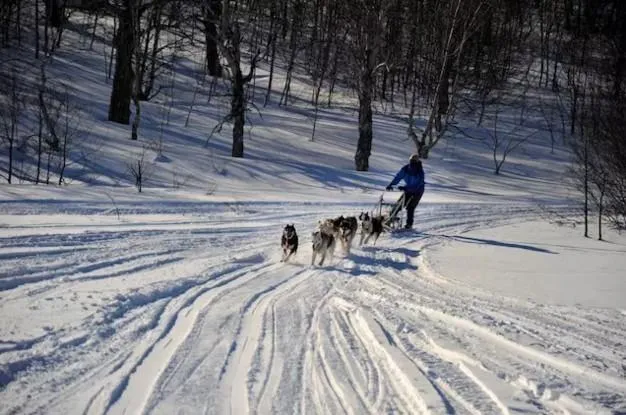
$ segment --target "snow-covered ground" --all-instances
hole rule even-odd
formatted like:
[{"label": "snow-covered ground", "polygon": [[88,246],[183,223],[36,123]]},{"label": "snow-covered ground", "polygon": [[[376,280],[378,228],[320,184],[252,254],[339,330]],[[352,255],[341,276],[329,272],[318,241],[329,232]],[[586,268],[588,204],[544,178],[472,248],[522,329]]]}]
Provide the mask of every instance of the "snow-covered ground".
[{"label": "snow-covered ground", "polygon": [[[351,214],[368,205],[293,202],[285,195],[285,201],[199,202],[176,198],[139,202],[118,202],[119,216],[97,203],[69,200],[53,204],[28,201],[2,204],[1,229],[1,350],[2,412],[87,413],[342,413],[515,413],[601,413],[624,408],[626,308],[623,298],[626,240],[612,234],[610,243],[585,240],[571,230],[537,221],[539,211],[526,204],[432,203],[427,195],[418,212],[419,232],[384,235],[376,246],[354,247],[350,255],[339,254],[328,266],[311,267],[310,235],[316,220],[339,213]],[[303,243],[293,263],[279,263],[279,233],[286,222],[294,222]],[[10,214],[27,206],[28,214]]]},{"label": "snow-covered ground", "polygon": [[[246,159],[231,160],[228,131],[205,142],[222,108],[198,98],[189,126],[184,127],[194,79],[178,76],[181,106],[173,109],[168,126],[161,123],[157,105],[146,104],[141,141],[129,144],[127,127],[103,122],[109,88],[97,71],[87,72],[86,65],[102,68],[101,55],[85,51],[75,54],[59,49],[59,65],[75,62],[76,97],[91,99],[82,128],[90,132],[80,157],[69,168],[75,180],[67,186],[0,185],[0,413],[102,414],[293,413],[575,414],[626,413],[626,236],[605,230],[605,241],[583,238],[580,226],[573,228],[568,218],[578,212],[563,178],[568,156],[562,148],[553,153],[537,137],[508,159],[500,176],[494,176],[491,156],[481,143],[459,139],[442,142],[425,163],[427,190],[417,211],[415,232],[384,234],[375,246],[354,247],[349,255],[340,252],[325,266],[311,266],[310,235],[319,219],[373,210],[386,184],[412,151],[402,121],[384,113],[375,116],[375,137],[370,172],[357,173],[352,169],[357,130],[355,113],[338,109],[321,111],[315,142],[310,141],[311,113],[303,107],[267,107],[261,116],[250,115],[254,127],[246,139]],[[164,155],[146,151],[153,172],[142,194],[133,190],[125,166],[133,153],[162,136]],[[280,263],[280,234],[286,223],[296,224],[302,246],[291,263]],[[399,195],[386,193],[388,202]]]}]

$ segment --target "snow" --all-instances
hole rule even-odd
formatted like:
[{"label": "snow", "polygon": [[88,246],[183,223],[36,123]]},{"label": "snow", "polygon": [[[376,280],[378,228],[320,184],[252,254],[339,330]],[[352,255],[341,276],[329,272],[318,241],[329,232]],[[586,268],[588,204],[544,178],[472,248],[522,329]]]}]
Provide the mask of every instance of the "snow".
[{"label": "snow", "polygon": [[[73,62],[76,98],[93,102],[85,108],[83,130],[91,133],[79,150],[94,150],[90,159],[76,158],[68,173],[74,179],[65,186],[0,185],[0,413],[155,413],[373,413],[522,413],[605,414],[626,412],[626,371],[625,236],[605,229],[605,241],[582,237],[582,227],[569,225],[579,210],[565,181],[568,156],[564,147],[549,152],[549,142],[538,135],[520,153],[512,154],[498,177],[482,144],[457,138],[444,141],[425,162],[428,188],[416,213],[416,231],[383,234],[375,246],[354,246],[349,256],[340,252],[324,267],[311,266],[310,236],[320,219],[374,209],[383,189],[412,151],[402,120],[392,114],[376,113],[370,172],[353,171],[357,114],[337,108],[321,111],[315,142],[310,141],[311,112],[305,105],[284,108],[271,105],[249,118],[254,127],[246,135],[246,158],[231,159],[228,132],[205,141],[227,101],[197,100],[189,128],[183,127],[195,80],[183,73],[177,75],[179,107],[173,108],[170,125],[162,125],[157,104],[146,104],[141,141],[131,144],[127,128],[102,121],[109,89],[100,72],[102,53],[72,50],[73,33],[69,31],[58,62]],[[147,152],[153,171],[143,193],[137,193],[125,168],[130,156],[161,134],[163,126],[164,153]],[[280,235],[286,223],[295,223],[302,245],[292,262],[280,263]],[[384,193],[385,201],[395,200],[399,193]]]},{"label": "snow", "polygon": [[456,282],[491,290],[505,296],[513,296],[544,304],[556,304],[574,306],[619,308],[626,309],[626,278],[615,278],[626,275],[626,236],[606,230],[602,241],[580,237],[583,226],[559,225],[538,221],[527,222],[470,231],[463,234],[450,236],[435,233],[429,236],[443,239],[443,243],[431,251],[430,260],[433,267],[441,274],[453,276]]}]

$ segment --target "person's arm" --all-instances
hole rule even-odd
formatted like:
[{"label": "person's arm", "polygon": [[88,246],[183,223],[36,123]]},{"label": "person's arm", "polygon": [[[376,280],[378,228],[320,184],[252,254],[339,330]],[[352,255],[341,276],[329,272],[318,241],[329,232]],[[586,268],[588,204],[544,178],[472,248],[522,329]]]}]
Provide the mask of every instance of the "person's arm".
[{"label": "person's arm", "polygon": [[404,166],[395,176],[391,182],[388,187],[391,187],[397,185],[405,176],[406,174]]}]

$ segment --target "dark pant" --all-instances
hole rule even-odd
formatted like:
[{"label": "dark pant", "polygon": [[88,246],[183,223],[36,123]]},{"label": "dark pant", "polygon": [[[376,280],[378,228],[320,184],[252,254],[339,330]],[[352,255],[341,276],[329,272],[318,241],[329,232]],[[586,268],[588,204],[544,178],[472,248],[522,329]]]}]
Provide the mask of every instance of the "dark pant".
[{"label": "dark pant", "polygon": [[414,214],[415,210],[419,203],[423,195],[424,191],[423,188],[421,191],[415,192],[404,192],[405,199],[404,206],[407,212],[406,228],[412,228],[414,219]]}]

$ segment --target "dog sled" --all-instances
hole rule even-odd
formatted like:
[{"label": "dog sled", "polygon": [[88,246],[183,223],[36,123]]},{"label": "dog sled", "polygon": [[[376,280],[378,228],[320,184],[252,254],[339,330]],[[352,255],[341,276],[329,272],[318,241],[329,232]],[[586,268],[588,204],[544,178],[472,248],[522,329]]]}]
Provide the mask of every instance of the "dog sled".
[{"label": "dog sled", "polygon": [[[405,204],[405,193],[403,192],[397,200],[391,201],[385,199],[385,191],[380,197],[378,204],[376,208],[378,212],[378,216],[384,216],[383,226],[386,231],[393,231],[402,229],[402,225],[405,221],[405,210],[403,209]],[[404,190],[404,186],[399,186],[398,190]]]}]

